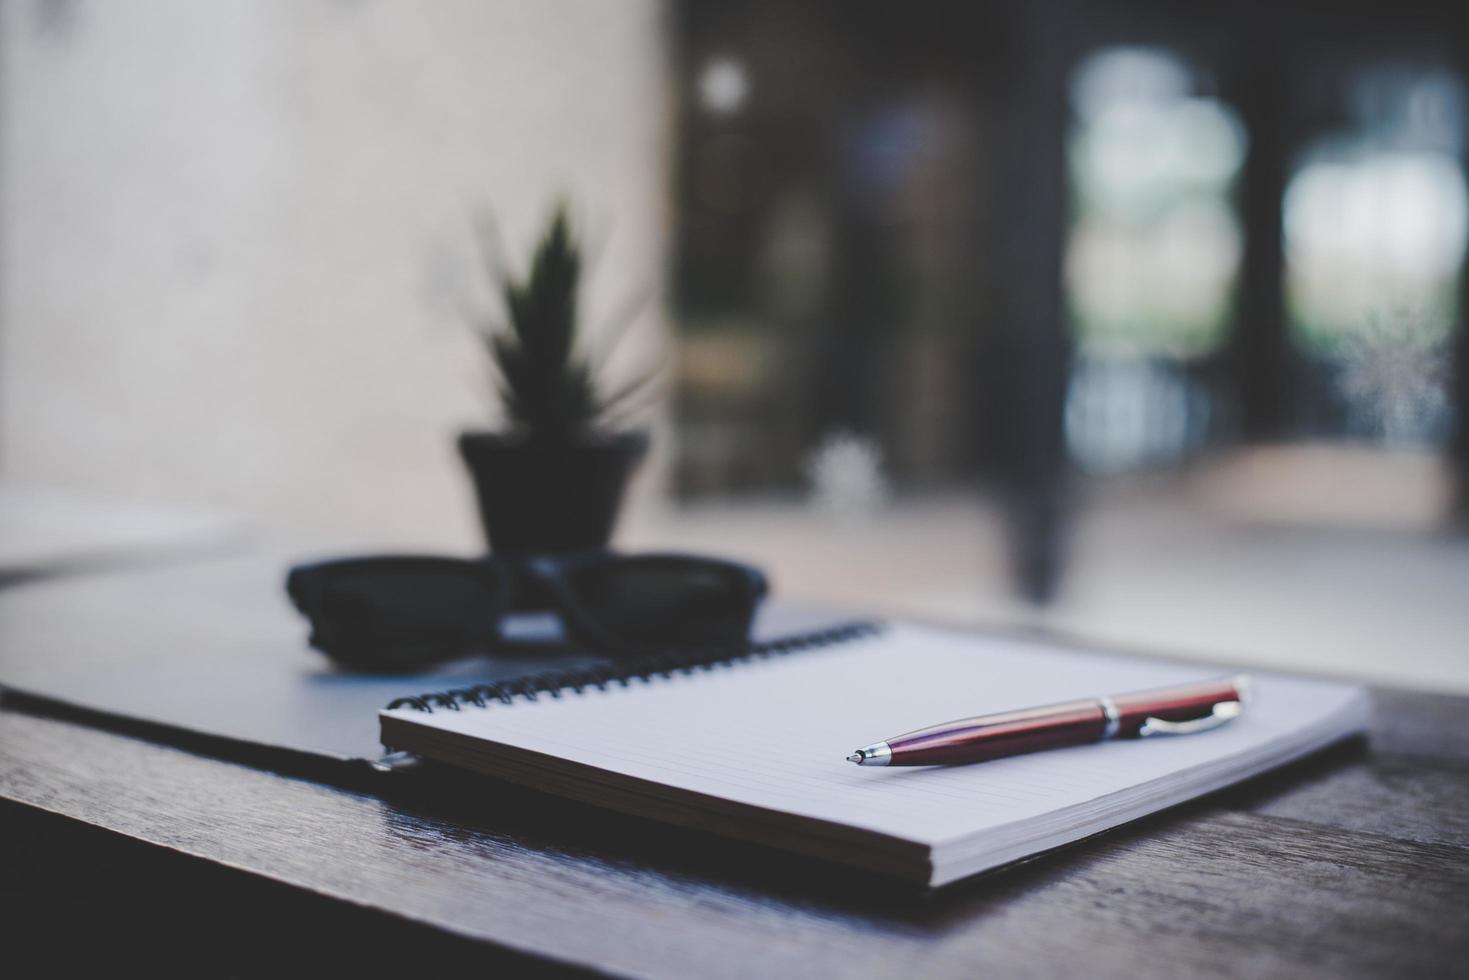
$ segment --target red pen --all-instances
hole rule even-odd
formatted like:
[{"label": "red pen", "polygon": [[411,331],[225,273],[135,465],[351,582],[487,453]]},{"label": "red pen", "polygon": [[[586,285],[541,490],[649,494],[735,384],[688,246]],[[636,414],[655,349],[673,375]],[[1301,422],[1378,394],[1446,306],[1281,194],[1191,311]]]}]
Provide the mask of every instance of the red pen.
[{"label": "red pen", "polygon": [[1133,693],[1085,699],[958,720],[896,736],[859,749],[847,757],[849,761],[865,766],[929,765],[967,763],[1114,738],[1190,734],[1215,728],[1240,715],[1247,695],[1248,677],[1240,676]]}]

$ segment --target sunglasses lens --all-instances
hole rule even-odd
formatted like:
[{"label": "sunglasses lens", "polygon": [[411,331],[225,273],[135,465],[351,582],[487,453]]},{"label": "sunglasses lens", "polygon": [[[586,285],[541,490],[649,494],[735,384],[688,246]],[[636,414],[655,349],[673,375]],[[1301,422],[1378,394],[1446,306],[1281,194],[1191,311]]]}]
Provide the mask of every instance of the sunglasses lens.
[{"label": "sunglasses lens", "polygon": [[626,556],[577,568],[567,578],[581,608],[601,629],[622,641],[644,646],[715,646],[741,643],[747,638],[756,604],[764,591],[764,582],[752,570],[720,562],[664,556]]},{"label": "sunglasses lens", "polygon": [[341,662],[384,669],[402,669],[466,653],[493,640],[505,590],[498,572],[489,565],[453,559],[405,557],[342,560],[295,567],[287,579],[287,590],[299,610],[312,620],[313,644]]}]

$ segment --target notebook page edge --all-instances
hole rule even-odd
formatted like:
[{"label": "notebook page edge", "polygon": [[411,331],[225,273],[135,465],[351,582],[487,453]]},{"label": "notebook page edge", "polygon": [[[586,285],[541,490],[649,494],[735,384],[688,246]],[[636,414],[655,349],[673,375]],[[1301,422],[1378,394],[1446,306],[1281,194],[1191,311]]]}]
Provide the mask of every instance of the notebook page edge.
[{"label": "notebook page edge", "polygon": [[[1111,796],[1134,796],[1114,813],[1097,815],[1080,822],[1073,832],[1048,828],[1024,838],[1013,838],[1000,847],[979,847],[968,853],[952,853],[982,836],[976,833],[934,845],[932,887],[938,887],[1072,844],[1210,794],[1300,760],[1337,743],[1367,732],[1373,702],[1365,685],[1341,685],[1348,689],[1348,699],[1314,726],[1308,726],[1286,744],[1251,750],[1177,774],[1152,780]],[[1048,813],[1045,823],[1052,825],[1066,817],[1083,811],[1105,797]],[[1020,821],[984,832],[984,836],[996,835],[1026,822]]]},{"label": "notebook page edge", "polygon": [[927,883],[932,874],[932,847],[925,842],[799,813],[719,797],[652,780],[599,768],[576,761],[424,724],[416,718],[380,712],[385,744],[458,768],[564,798],[645,819],[661,821],[831,861],[921,883]]}]

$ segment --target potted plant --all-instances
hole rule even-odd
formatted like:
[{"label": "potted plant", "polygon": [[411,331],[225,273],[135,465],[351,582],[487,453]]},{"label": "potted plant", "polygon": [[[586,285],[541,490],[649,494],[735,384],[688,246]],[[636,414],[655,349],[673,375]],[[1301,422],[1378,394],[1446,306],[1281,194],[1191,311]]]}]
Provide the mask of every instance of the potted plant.
[{"label": "potted plant", "polygon": [[[479,332],[490,357],[498,400],[504,410],[507,427],[501,431],[462,432],[457,445],[473,479],[484,529],[491,549],[503,553],[554,553],[605,547],[610,539],[628,479],[645,454],[650,440],[644,430],[618,430],[616,421],[653,376],[643,376],[613,392],[604,393],[597,368],[606,362],[606,347],[594,363],[579,342],[578,293],[582,262],[581,249],[563,204],[555,210],[524,278],[516,280],[499,262],[489,262],[503,306],[503,317],[479,323]],[[614,344],[621,330],[612,330],[609,342]]]}]

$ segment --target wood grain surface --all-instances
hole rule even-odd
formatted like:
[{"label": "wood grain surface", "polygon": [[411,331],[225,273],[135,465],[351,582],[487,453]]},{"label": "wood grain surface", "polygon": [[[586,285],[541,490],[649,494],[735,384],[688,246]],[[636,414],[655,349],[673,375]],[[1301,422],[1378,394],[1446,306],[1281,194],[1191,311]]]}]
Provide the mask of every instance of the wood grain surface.
[{"label": "wood grain surface", "polygon": [[647,976],[1444,976],[1462,971],[1469,948],[1469,700],[1379,691],[1373,734],[1280,772],[1013,868],[936,892],[911,891],[860,874],[601,811],[430,767],[373,781],[349,776],[327,781],[173,747],[124,730],[106,730],[0,703],[0,803],[7,950],[13,955],[45,951],[52,966],[101,951],[111,963],[135,955],[185,972],[203,958],[241,975],[316,960],[371,973],[439,969],[465,958],[511,971],[581,969]]}]

